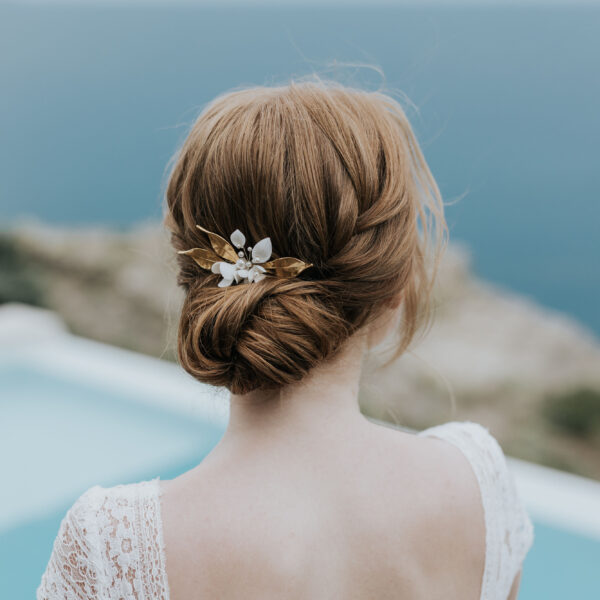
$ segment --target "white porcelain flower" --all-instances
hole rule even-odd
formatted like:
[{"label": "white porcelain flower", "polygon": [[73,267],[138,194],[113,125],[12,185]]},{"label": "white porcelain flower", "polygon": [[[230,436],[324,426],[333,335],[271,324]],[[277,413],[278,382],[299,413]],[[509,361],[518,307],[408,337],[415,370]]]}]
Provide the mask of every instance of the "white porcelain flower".
[{"label": "white porcelain flower", "polygon": [[266,269],[259,265],[254,265],[249,269],[245,268],[238,271],[239,277],[247,279],[248,282],[259,281],[265,277]]},{"label": "white porcelain flower", "polygon": [[252,263],[262,263],[266,262],[270,259],[272,252],[272,246],[271,241],[269,237],[267,237],[257,243],[252,249]]},{"label": "white porcelain flower", "polygon": [[231,235],[230,237],[231,241],[235,247],[239,248],[243,248],[244,245],[246,240],[244,235],[243,235],[239,229],[236,229]]},{"label": "white porcelain flower", "polygon": [[220,261],[214,263],[211,269],[213,273],[220,274],[222,277],[221,281],[219,281],[218,286],[223,287],[229,286],[235,280],[237,284],[239,277],[237,273],[238,269],[236,264]]},{"label": "white porcelain flower", "polygon": [[240,249],[238,253],[238,260],[234,263],[222,261],[215,262],[211,268],[212,272],[221,275],[222,277],[218,284],[219,287],[226,287],[231,285],[235,280],[235,283],[248,283],[257,282],[265,278],[266,274],[266,269],[260,265],[270,260],[272,252],[272,246],[270,238],[265,238],[258,242],[253,248],[249,246],[246,251],[252,255],[246,253],[243,248],[246,241],[245,237],[239,230],[235,230],[230,237],[231,241],[235,247]]}]

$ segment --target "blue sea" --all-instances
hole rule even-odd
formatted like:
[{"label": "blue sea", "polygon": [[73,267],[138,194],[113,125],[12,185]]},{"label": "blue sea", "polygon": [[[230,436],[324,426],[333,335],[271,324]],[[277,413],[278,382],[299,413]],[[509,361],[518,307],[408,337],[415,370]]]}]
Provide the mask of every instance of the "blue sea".
[{"label": "blue sea", "polygon": [[[283,83],[290,75],[301,76],[313,71],[374,90],[381,84],[406,94],[418,109],[408,112],[446,201],[451,237],[471,246],[476,273],[498,284],[525,294],[548,306],[567,312],[600,335],[600,7],[403,7],[271,8],[37,5],[1,4],[0,9],[0,218],[2,227],[27,214],[56,224],[103,223],[124,227],[141,220],[160,218],[166,164],[202,106],[217,94],[241,84]],[[331,67],[332,61],[375,64],[384,71],[385,83],[374,69]]]}]

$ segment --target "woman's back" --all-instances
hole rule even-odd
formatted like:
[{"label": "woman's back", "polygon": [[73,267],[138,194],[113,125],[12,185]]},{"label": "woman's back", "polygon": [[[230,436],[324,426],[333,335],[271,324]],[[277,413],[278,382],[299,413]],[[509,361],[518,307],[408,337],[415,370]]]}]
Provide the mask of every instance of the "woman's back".
[{"label": "woman's back", "polygon": [[[302,448],[290,442],[289,453],[220,456],[215,453],[195,469],[174,480],[145,482],[112,488],[92,488],[73,506],[63,523],[37,598],[142,598],[158,600],[221,598],[377,598],[505,600],[533,540],[533,527],[517,495],[503,455],[495,439],[480,425],[468,422],[453,422],[426,430],[416,436],[368,424],[344,445],[324,438],[322,447]],[[67,595],[75,571],[81,595]]]},{"label": "woman's back", "polygon": [[479,598],[485,555],[485,526],[477,482],[462,452],[438,440],[423,438],[372,425],[365,420],[365,427],[334,441],[327,439],[304,449],[291,441],[288,447],[253,455],[234,455],[201,464],[197,469],[173,481],[163,482],[163,519],[171,600],[191,600],[209,598],[428,598]]}]

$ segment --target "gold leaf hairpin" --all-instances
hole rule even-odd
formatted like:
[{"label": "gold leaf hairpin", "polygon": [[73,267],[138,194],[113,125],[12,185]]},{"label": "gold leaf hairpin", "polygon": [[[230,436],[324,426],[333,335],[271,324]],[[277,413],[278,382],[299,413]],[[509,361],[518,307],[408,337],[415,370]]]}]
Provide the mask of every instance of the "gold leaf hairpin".
[{"label": "gold leaf hairpin", "polygon": [[272,249],[271,241],[269,237],[262,239],[253,247],[249,246],[244,250],[246,239],[240,230],[236,229],[230,236],[232,244],[222,237],[196,224],[196,227],[207,234],[211,245],[212,249],[194,248],[177,252],[191,257],[200,267],[222,276],[218,284],[219,287],[226,287],[234,283],[250,283],[260,281],[270,274],[282,278],[292,278],[313,265],[296,258],[286,257],[270,260]]}]

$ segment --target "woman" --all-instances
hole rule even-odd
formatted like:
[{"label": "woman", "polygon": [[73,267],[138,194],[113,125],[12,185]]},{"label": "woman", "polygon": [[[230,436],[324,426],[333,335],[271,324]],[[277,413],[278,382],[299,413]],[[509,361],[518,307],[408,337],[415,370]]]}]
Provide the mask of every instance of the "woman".
[{"label": "woman", "polygon": [[440,194],[400,105],[389,96],[317,80],[239,90],[217,97],[199,116],[178,155],[168,183],[166,220],[179,261],[179,282],[185,290],[177,346],[182,366],[198,380],[231,390],[231,418],[222,440],[198,466],[171,481],[154,480],[110,488],[92,487],[76,501],[63,520],[37,598],[192,600],[211,598],[295,598],[516,599],[523,561],[533,541],[533,526],[518,496],[500,446],[484,426],[468,421],[447,423],[413,434],[378,426],[362,417],[358,404],[358,383],[364,354],[394,331],[400,333],[395,355],[399,356],[429,323],[431,290],[447,233]]}]

